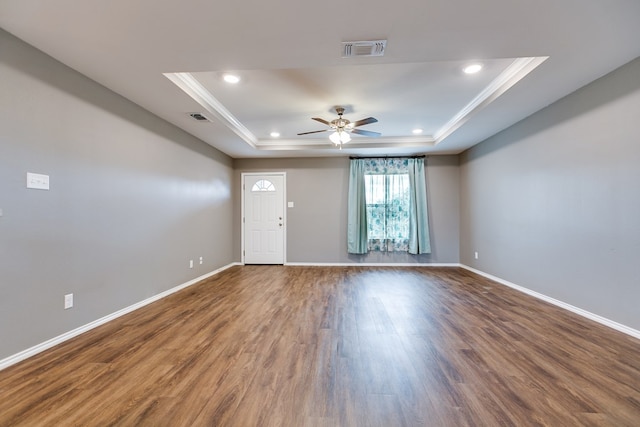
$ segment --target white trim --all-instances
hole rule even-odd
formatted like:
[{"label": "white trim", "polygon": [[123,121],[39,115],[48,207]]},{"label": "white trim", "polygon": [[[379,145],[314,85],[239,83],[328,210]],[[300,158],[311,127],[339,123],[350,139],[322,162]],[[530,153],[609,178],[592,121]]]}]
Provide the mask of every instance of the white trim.
[{"label": "white trim", "polygon": [[233,266],[241,264],[234,262],[182,284],[115,312],[43,342],[6,358],[0,360],[0,371],[8,367],[79,335],[124,315],[163,298],[199,282]]},{"label": "white trim", "polygon": [[527,57],[517,58],[495,79],[470,102],[455,115],[432,136],[436,145],[441,142],[450,135],[467,121],[476,113],[494,101],[526,76],[549,57]]},{"label": "white trim", "polygon": [[186,72],[180,73],[164,73],[164,75],[204,108],[212,114],[253,148],[256,148],[257,138],[232,114],[190,73]]},{"label": "white trim", "polygon": [[[433,135],[427,135],[391,138],[387,137],[377,138],[376,142],[372,143],[365,140],[354,140],[344,148],[373,148],[392,143],[395,147],[432,147],[439,144],[469,120],[472,116],[486,107],[525,77],[546,60],[548,56],[541,57],[523,57],[515,58],[510,65],[474,98],[459,111]],[[254,149],[268,151],[314,149],[332,150],[336,148],[328,142],[320,145],[317,139],[302,140],[298,139],[281,140],[259,139],[243,124],[198,80],[194,74],[187,72],[163,73],[166,77],[204,108],[207,112],[225,125]]]},{"label": "white trim", "polygon": [[[640,331],[555,299],[463,264],[455,263],[319,263],[291,262],[284,265],[289,266],[327,266],[398,267],[459,267],[511,288],[562,308],[633,337],[640,339]],[[139,302],[101,318],[8,357],[0,360],[0,371],[6,368],[81,334],[108,322],[197,283],[231,267],[244,264],[238,262],[234,262],[218,269]]]},{"label": "white trim", "polygon": [[460,263],[460,267],[501,284],[539,299],[569,311],[626,334],[634,337],[640,339],[640,331],[598,315],[545,295],[521,286],[484,272]]},{"label": "white trim", "polygon": [[337,266],[360,267],[460,267],[460,264],[456,263],[323,263],[301,262],[289,262],[284,264],[287,266]]},{"label": "white trim", "polygon": [[614,321],[580,308],[529,289],[484,272],[463,264],[457,263],[322,263],[300,262],[284,263],[288,266],[349,266],[358,267],[358,266],[367,267],[459,267],[467,270],[496,282],[554,305],[611,328],[636,338],[640,339],[640,331]]}]

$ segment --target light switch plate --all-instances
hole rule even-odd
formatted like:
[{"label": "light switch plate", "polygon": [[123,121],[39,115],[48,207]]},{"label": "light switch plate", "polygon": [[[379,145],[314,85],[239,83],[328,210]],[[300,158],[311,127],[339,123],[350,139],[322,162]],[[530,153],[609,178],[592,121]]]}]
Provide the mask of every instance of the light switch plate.
[{"label": "light switch plate", "polygon": [[27,172],[27,188],[34,189],[49,190],[49,176],[47,175],[31,173]]},{"label": "light switch plate", "polygon": [[288,202],[288,208],[293,208],[294,206],[294,202]]},{"label": "light switch plate", "polygon": [[64,309],[68,309],[73,307],[73,294],[66,294],[64,297]]}]

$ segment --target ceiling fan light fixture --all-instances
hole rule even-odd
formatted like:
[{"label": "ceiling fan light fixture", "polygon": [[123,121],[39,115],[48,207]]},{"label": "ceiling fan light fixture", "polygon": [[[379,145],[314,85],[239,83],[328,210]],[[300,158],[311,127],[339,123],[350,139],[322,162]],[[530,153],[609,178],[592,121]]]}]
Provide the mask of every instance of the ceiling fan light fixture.
[{"label": "ceiling fan light fixture", "polygon": [[332,133],[329,137],[329,139],[337,146],[339,146],[345,143],[347,143],[352,140],[351,139],[350,135],[346,132],[339,130]]},{"label": "ceiling fan light fixture", "polygon": [[370,137],[377,137],[381,135],[380,133],[358,129],[360,128],[357,127],[378,122],[377,118],[370,117],[352,122],[343,118],[344,108],[340,106],[336,106],[335,109],[338,115],[338,118],[331,121],[316,117],[312,117],[312,119],[329,127],[329,129],[312,131],[299,133],[296,135],[305,135],[318,133],[328,131],[333,131],[329,136],[330,141],[341,149],[342,145],[351,141],[350,133],[352,132],[359,135]]}]

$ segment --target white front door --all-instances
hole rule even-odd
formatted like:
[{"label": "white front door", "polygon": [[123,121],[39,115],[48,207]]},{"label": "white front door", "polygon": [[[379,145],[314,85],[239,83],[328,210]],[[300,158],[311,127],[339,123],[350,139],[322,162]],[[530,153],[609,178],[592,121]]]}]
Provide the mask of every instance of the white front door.
[{"label": "white front door", "polygon": [[244,241],[244,264],[284,264],[284,257],[285,219],[284,215],[285,185],[285,177],[283,172],[278,174],[243,174],[243,185],[244,215],[243,219]]}]

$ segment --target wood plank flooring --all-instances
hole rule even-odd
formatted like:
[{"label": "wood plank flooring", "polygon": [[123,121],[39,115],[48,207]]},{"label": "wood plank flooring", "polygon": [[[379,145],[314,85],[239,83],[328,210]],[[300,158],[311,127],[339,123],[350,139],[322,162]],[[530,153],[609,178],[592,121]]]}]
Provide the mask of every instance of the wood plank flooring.
[{"label": "wood plank flooring", "polygon": [[640,426],[640,341],[458,268],[414,268],[235,266],[205,281],[120,318],[0,372],[0,426],[513,426]]}]

